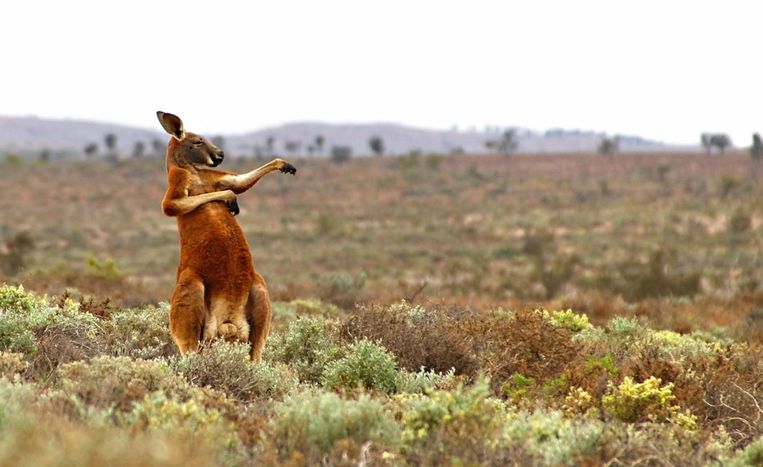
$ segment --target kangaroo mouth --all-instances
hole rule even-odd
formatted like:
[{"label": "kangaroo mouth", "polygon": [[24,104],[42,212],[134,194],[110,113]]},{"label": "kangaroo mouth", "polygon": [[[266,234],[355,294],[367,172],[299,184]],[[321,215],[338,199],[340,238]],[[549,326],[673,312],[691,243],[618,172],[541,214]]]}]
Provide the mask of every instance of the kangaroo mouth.
[{"label": "kangaroo mouth", "polygon": [[211,162],[210,166],[212,167],[216,167],[220,165],[223,161],[223,156],[213,155],[214,156],[210,157]]}]

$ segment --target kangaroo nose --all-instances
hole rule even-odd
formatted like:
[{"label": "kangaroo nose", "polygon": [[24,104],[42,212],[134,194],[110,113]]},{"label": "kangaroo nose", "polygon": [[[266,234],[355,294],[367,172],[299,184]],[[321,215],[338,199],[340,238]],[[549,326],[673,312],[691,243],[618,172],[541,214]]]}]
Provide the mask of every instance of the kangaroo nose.
[{"label": "kangaroo nose", "polygon": [[222,151],[221,150],[218,154],[218,155],[220,159],[220,160],[224,159],[224,152]]}]

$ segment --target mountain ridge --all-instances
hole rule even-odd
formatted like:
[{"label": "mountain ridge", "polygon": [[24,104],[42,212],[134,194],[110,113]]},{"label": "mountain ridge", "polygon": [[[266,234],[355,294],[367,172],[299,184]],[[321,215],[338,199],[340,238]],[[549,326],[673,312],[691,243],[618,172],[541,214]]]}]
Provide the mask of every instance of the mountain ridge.
[{"label": "mountain ridge", "polygon": [[[380,136],[384,142],[386,152],[395,154],[413,151],[445,153],[460,152],[475,153],[488,152],[484,143],[501,137],[501,130],[486,131],[466,130],[443,130],[420,128],[392,122],[352,123],[330,123],[315,121],[302,121],[280,124],[242,133],[204,134],[208,137],[222,136],[227,150],[238,156],[253,156],[257,152],[267,151],[266,142],[269,137],[274,138],[274,153],[306,154],[318,134],[326,139],[321,153],[327,154],[333,145],[350,146],[356,156],[372,153],[367,142],[373,136]],[[80,119],[55,119],[32,116],[14,117],[0,116],[0,151],[28,155],[45,150],[64,156],[81,154],[85,146],[92,143],[99,144],[103,155],[104,137],[107,133],[115,133],[117,142],[116,149],[119,154],[130,155],[138,141],[144,142],[146,154],[152,152],[152,144],[165,144],[167,137],[162,131],[121,124]],[[517,151],[525,153],[572,152],[594,152],[605,133],[585,130],[552,129],[540,132],[515,127],[519,145]],[[669,150],[687,148],[634,136],[620,136],[620,150],[625,151]],[[287,142],[293,142],[289,151],[285,147]]]}]

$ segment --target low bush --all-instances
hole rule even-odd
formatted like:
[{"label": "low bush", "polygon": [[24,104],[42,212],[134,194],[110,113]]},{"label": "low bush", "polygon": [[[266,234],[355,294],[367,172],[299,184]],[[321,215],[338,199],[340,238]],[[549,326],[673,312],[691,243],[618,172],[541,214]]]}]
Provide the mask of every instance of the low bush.
[{"label": "low bush", "polygon": [[624,422],[633,423],[642,421],[661,422],[672,422],[691,430],[696,429],[696,417],[688,411],[681,412],[680,407],[672,404],[675,400],[672,382],[662,386],[662,381],[658,378],[651,377],[641,383],[636,383],[629,377],[625,377],[622,383],[617,386],[611,383],[608,388],[608,392],[601,400],[606,413]]},{"label": "low bush", "polygon": [[339,440],[349,439],[361,445],[368,442],[394,447],[399,437],[399,431],[393,416],[384,409],[380,402],[363,395],[354,400],[341,399],[338,395],[315,390],[310,390],[288,397],[275,410],[275,416],[271,422],[271,441],[276,447],[279,456],[282,460],[287,459],[295,453],[300,453],[309,464],[317,465],[325,454],[329,453]]},{"label": "low bush", "polygon": [[0,378],[4,377],[8,379],[13,379],[14,375],[18,374],[27,368],[28,364],[24,359],[24,355],[20,353],[16,353],[0,351]]},{"label": "low bush", "polygon": [[293,373],[283,365],[264,363],[256,365],[251,362],[249,353],[250,345],[217,341],[210,346],[202,348],[200,352],[192,352],[180,357],[176,357],[170,360],[170,366],[190,383],[200,387],[210,387],[221,391],[238,401],[250,401],[260,398],[280,398],[296,387],[297,381]]},{"label": "low bush", "polygon": [[386,307],[376,306],[361,306],[347,319],[342,323],[341,332],[343,338],[349,342],[364,338],[379,342],[394,354],[400,367],[410,371],[418,371],[422,368],[439,373],[444,373],[454,369],[455,373],[471,375],[476,371],[476,362],[470,350],[470,344],[463,332],[463,325],[471,316],[466,310],[455,308],[436,308],[429,310],[403,302]]},{"label": "low bush", "polygon": [[103,326],[108,330],[105,338],[109,353],[116,356],[126,356],[147,359],[177,355],[177,349],[173,342],[169,328],[169,308],[166,304],[159,307],[150,306],[138,309],[129,309],[112,313],[109,322]]},{"label": "low bush", "polygon": [[390,393],[396,390],[398,382],[397,364],[394,356],[381,345],[365,339],[361,339],[352,344],[342,358],[330,364],[324,374],[324,385],[330,389],[346,388],[350,389],[359,388],[370,389],[383,392]]},{"label": "low bush", "polygon": [[48,375],[63,363],[82,359],[97,355],[102,351],[103,326],[96,317],[91,314],[81,312],[75,302],[67,299],[62,307],[51,305],[47,299],[26,293],[22,287],[4,285],[0,287],[0,350],[5,350],[23,353],[32,364],[34,373]]},{"label": "low bush", "polygon": [[272,361],[286,364],[295,370],[300,381],[316,383],[320,382],[329,364],[341,357],[343,353],[338,336],[338,323],[319,317],[302,317],[289,323],[286,329],[282,332],[271,336],[268,340],[265,355]]},{"label": "low bush", "polygon": [[134,403],[142,400],[147,395],[156,391],[163,391],[167,394],[187,397],[190,392],[190,386],[183,378],[173,373],[169,366],[163,361],[135,360],[125,357],[104,357],[95,358],[86,362],[76,362],[65,364],[59,369],[60,387],[64,394],[74,397],[86,405],[101,409],[113,409],[124,412],[131,410]]},{"label": "low bush", "polygon": [[501,438],[508,411],[502,401],[491,397],[489,381],[481,379],[472,387],[459,386],[451,391],[436,391],[428,396],[406,395],[401,398],[403,430],[401,434],[404,445],[403,452],[409,462],[415,465],[429,465],[454,462],[467,465],[489,463],[495,457],[496,441]]}]

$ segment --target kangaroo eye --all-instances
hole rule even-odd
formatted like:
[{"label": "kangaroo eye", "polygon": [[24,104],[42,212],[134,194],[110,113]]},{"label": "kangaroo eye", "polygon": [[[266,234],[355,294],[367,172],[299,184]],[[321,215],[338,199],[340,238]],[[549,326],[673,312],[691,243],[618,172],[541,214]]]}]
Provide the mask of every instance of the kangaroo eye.
[{"label": "kangaroo eye", "polygon": [[197,146],[199,146],[203,144],[203,142],[201,141],[195,141],[193,144]]}]

